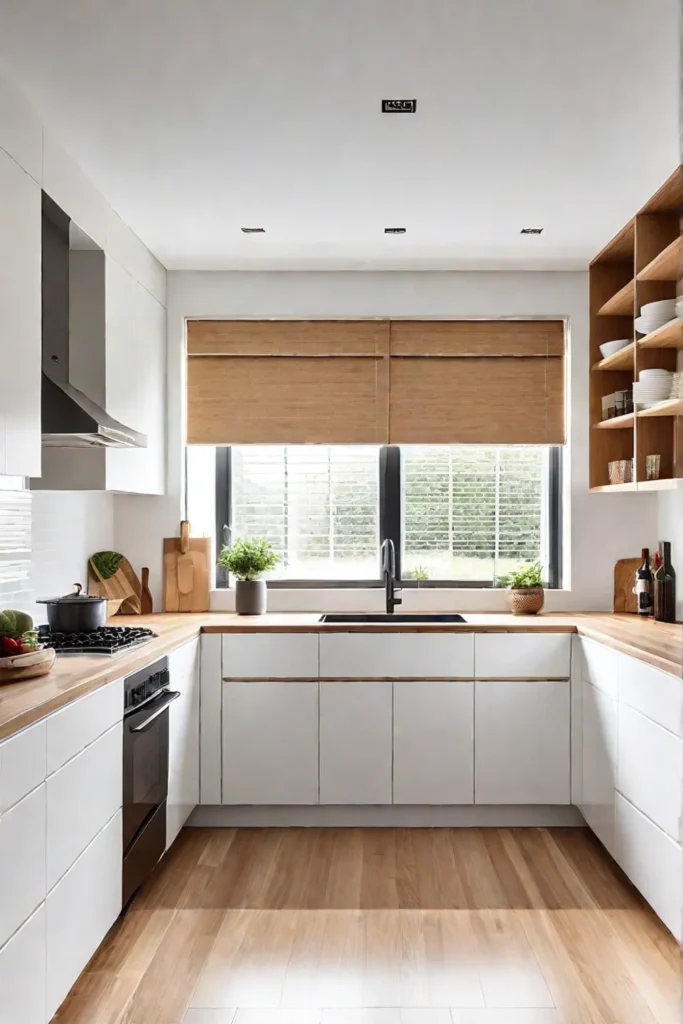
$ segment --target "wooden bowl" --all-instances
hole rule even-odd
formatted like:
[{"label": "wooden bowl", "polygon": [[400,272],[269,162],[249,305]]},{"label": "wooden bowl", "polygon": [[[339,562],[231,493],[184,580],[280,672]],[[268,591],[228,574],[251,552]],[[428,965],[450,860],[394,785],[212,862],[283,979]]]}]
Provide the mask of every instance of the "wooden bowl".
[{"label": "wooden bowl", "polygon": [[57,654],[53,648],[43,648],[38,650],[22,654],[0,658],[0,684],[20,681],[45,675],[49,673],[53,666]]}]

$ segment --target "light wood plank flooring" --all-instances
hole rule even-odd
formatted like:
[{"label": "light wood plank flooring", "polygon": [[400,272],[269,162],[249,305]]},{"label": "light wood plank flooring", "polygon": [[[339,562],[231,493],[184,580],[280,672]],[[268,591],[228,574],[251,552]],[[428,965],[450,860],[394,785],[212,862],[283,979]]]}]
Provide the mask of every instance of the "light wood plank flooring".
[{"label": "light wood plank flooring", "polygon": [[679,1024],[681,1017],[680,963],[677,945],[587,829],[187,829],[96,954],[56,1017],[57,1024]]}]

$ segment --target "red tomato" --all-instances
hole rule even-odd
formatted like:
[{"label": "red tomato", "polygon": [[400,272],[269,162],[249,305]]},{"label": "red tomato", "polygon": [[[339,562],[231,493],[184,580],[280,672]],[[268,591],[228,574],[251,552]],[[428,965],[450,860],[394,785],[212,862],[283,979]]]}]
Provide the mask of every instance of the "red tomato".
[{"label": "red tomato", "polygon": [[21,653],[21,648],[17,641],[10,637],[4,636],[6,637],[2,637],[2,649],[4,653],[9,655]]}]

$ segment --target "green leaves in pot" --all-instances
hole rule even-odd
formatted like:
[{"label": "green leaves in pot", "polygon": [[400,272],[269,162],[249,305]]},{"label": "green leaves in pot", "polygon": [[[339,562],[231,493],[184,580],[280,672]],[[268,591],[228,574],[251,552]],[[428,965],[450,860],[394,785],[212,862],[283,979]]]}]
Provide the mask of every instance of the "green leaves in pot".
[{"label": "green leaves in pot", "polygon": [[239,580],[245,581],[256,580],[264,573],[273,569],[281,560],[269,541],[265,538],[254,538],[252,539],[238,539],[231,545],[223,546],[218,559],[218,565],[226,569]]},{"label": "green leaves in pot", "polygon": [[498,580],[500,586],[518,589],[523,588],[535,588],[543,586],[542,566],[540,562],[523,564],[518,569],[499,577]]}]

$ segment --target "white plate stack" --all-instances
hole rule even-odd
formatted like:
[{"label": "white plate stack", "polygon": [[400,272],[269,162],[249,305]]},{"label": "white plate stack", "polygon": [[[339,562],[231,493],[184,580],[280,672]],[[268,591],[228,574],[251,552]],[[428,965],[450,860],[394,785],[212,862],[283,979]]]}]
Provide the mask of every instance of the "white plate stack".
[{"label": "white plate stack", "polygon": [[639,334],[646,335],[662,327],[676,317],[676,298],[649,303],[642,306],[640,312],[640,317],[635,320],[635,327]]},{"label": "white plate stack", "polygon": [[633,399],[636,409],[645,409],[650,408],[669,398],[671,392],[673,373],[664,369],[646,369],[639,372],[639,380],[633,383]]}]

